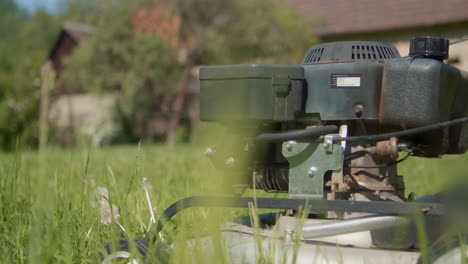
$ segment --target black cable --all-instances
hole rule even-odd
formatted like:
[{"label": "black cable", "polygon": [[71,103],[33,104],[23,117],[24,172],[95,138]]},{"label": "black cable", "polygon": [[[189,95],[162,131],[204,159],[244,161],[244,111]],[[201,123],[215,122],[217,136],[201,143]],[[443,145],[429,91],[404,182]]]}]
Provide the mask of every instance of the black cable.
[{"label": "black cable", "polygon": [[345,155],[344,159],[345,163],[346,161],[350,161],[364,156],[370,153],[366,150],[361,150],[359,151],[358,151]]},{"label": "black cable", "polygon": [[327,126],[315,127],[302,130],[284,132],[274,133],[266,133],[258,135],[256,138],[259,141],[280,142],[284,142],[292,140],[296,140],[310,138],[317,138],[321,136],[338,132],[338,127],[334,125],[329,125]]},{"label": "black cable", "polygon": [[457,119],[443,122],[425,126],[400,131],[375,135],[361,136],[342,137],[338,136],[334,137],[333,141],[359,141],[363,140],[368,141],[374,141],[387,139],[393,137],[399,137],[411,135],[418,134],[435,130],[468,122],[468,117],[466,117]]},{"label": "black cable", "polygon": [[401,159],[400,159],[396,161],[385,164],[372,165],[368,166],[362,165],[344,165],[344,167],[351,168],[364,168],[362,169],[371,168],[383,168],[391,166],[399,163],[404,161],[411,156],[411,153],[409,151],[406,156]]}]

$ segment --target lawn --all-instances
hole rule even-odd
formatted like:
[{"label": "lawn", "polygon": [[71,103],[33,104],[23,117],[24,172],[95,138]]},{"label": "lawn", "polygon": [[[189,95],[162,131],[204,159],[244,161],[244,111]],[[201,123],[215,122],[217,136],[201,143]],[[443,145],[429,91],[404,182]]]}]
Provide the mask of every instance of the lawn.
[{"label": "lawn", "polygon": [[[137,145],[94,149],[80,148],[72,150],[49,149],[41,153],[29,151],[20,151],[10,154],[0,154],[0,251],[2,258],[1,263],[97,263],[99,251],[106,242],[121,237],[132,237],[143,236],[152,227],[149,200],[156,218],[165,208],[178,199],[192,195],[222,194],[227,192],[222,187],[222,177],[213,168],[203,153],[203,147],[185,145],[171,148],[157,145]],[[452,180],[466,177],[468,155],[461,155],[428,160],[412,158],[401,165],[400,175],[406,175],[407,191],[415,191],[418,196],[439,191]],[[194,209],[183,211],[167,229],[169,233],[174,232],[188,236],[194,233],[203,233],[204,229],[247,212],[242,210],[219,209],[213,210]],[[109,202],[118,206],[118,221],[107,224],[102,223],[97,192],[103,187],[107,188]],[[117,217],[115,211],[106,216],[111,219]]]},{"label": "lawn", "polygon": [[[144,178],[151,203],[157,217],[162,210],[173,202],[182,197],[210,192],[217,179],[206,181],[214,174],[207,159],[202,155],[203,149],[185,146],[168,149],[160,146],[129,146],[87,150],[83,149],[67,150],[51,149],[39,154],[35,152],[24,152],[13,154],[1,154],[0,161],[0,235],[0,250],[3,257],[2,263],[97,263],[97,253],[106,241],[120,237],[131,237],[144,235],[150,226],[151,215],[145,192]],[[96,207],[98,186],[108,188],[110,202],[119,207],[118,224],[101,224],[99,211]]]}]

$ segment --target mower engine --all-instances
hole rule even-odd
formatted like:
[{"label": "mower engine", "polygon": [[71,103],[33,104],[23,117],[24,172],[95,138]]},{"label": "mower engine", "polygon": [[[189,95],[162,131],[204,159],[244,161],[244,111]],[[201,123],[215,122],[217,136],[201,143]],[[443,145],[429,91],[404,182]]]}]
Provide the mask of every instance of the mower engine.
[{"label": "mower engine", "polygon": [[[201,120],[218,122],[226,126],[226,135],[218,146],[207,148],[206,153],[216,167],[222,171],[235,193],[240,194],[247,188],[287,192],[290,198],[299,198],[313,201],[324,200],[368,201],[406,203],[413,197],[405,197],[403,177],[397,174],[397,165],[411,155],[430,158],[437,157],[447,154],[463,154],[468,148],[468,127],[465,120],[468,115],[468,73],[443,62],[448,56],[449,40],[430,36],[411,38],[409,57],[401,57],[396,48],[389,43],[358,41],[327,43],[314,46],[310,49],[299,66],[249,64],[245,65],[209,66],[200,68],[201,98]],[[377,228],[371,234],[370,242],[363,243],[369,247],[400,249],[419,248],[418,242],[412,230],[396,244],[393,228]],[[312,211],[308,216],[312,226],[323,220],[344,220],[352,218],[376,215],[359,212],[328,211],[324,216]],[[426,230],[429,240],[435,240],[442,232],[440,219],[426,219]],[[359,238],[353,237],[345,245],[362,246]],[[332,232],[323,235],[341,234]]]},{"label": "mower engine", "polygon": [[[462,124],[422,133],[375,139],[370,135],[387,133],[429,125],[468,116],[468,74],[443,62],[448,56],[448,40],[434,37],[421,37],[411,39],[410,56],[402,58],[394,46],[386,43],[361,41],[328,43],[313,46],[305,56],[301,66],[273,65],[235,65],[202,67],[200,71],[201,91],[201,120],[224,123],[228,129],[227,135],[216,148],[208,148],[206,152],[216,166],[238,182],[232,182],[238,191],[255,184],[258,189],[288,191],[290,197],[307,197],[313,199],[354,199],[358,200],[385,199],[405,201],[403,179],[397,175],[396,165],[400,151],[423,157],[436,157],[446,154],[462,154],[468,149],[468,126]],[[344,141],[336,139],[349,137],[354,140]]]}]

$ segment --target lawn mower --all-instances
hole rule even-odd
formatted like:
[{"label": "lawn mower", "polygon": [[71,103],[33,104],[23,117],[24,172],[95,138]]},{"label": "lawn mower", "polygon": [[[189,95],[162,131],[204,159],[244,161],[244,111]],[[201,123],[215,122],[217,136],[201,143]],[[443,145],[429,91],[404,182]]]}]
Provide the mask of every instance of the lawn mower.
[{"label": "lawn mower", "polygon": [[[312,47],[299,66],[250,64],[242,65],[207,66],[200,68],[200,116],[203,121],[218,122],[226,127],[226,135],[216,147],[207,148],[205,153],[230,184],[237,195],[247,188],[287,193],[287,198],[249,197],[187,197],[170,206],[162,215],[155,230],[145,238],[134,240],[141,255],[159,254],[163,263],[171,247],[159,247],[156,253],[148,251],[148,245],[158,242],[158,235],[167,221],[179,211],[192,207],[218,207],[280,209],[281,213],[263,214],[227,223],[220,228],[227,253],[231,263],[251,263],[262,262],[285,263],[461,263],[468,252],[463,242],[466,232],[466,188],[460,187],[416,199],[413,194],[405,196],[404,177],[397,175],[397,166],[410,156],[430,158],[465,153],[468,147],[468,73],[443,62],[448,58],[449,40],[437,37],[416,37],[411,39],[409,56],[402,57],[393,45],[381,42],[351,41],[318,44]],[[122,239],[116,244],[106,245],[108,255],[103,263],[107,263],[114,258],[126,259],[127,263],[134,263],[128,251],[128,239]],[[457,235],[449,236],[456,226]]]}]

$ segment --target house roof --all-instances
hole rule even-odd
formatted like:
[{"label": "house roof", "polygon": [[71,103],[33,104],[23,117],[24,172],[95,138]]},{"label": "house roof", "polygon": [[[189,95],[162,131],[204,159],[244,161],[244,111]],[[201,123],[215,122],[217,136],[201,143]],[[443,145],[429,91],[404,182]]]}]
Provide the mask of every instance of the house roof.
[{"label": "house roof", "polygon": [[49,53],[48,59],[49,58],[50,59],[54,54],[66,35],[67,35],[77,44],[83,41],[93,34],[95,30],[93,27],[86,25],[68,22],[65,22],[62,26],[59,36],[56,41]]},{"label": "house roof", "polygon": [[86,25],[73,23],[69,22],[65,22],[62,27],[62,30],[67,33],[72,37],[72,39],[78,43],[84,40],[94,33],[95,29],[93,27]]},{"label": "house roof", "polygon": [[468,0],[355,0],[285,0],[291,3],[296,10],[301,14],[310,17],[318,17],[319,21],[317,31],[318,35],[323,36],[366,32],[383,31],[397,29],[435,25],[468,21]]}]

